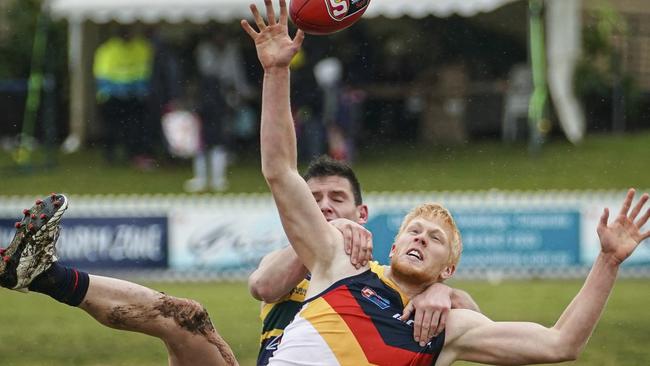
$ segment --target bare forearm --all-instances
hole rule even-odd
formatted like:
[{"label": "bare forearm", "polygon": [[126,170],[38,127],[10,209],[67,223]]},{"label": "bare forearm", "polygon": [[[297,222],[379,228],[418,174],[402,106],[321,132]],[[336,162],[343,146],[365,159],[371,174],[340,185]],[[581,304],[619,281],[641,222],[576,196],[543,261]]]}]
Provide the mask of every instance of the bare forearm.
[{"label": "bare forearm", "polygon": [[478,313],[464,310],[451,310],[445,338],[449,340],[448,349],[458,351],[459,359],[469,361],[489,364],[512,365],[562,362],[576,359],[587,342],[602,312],[616,277],[617,266],[599,255],[583,287],[552,328],[546,328],[537,324],[522,322],[493,322]]},{"label": "bare forearm", "polygon": [[[601,250],[582,288],[560,317],[555,325],[550,329],[530,323],[501,323],[493,322],[477,313],[460,310],[452,311],[445,339],[447,352],[440,355],[442,359],[460,359],[492,364],[523,364],[561,362],[577,359],[587,342],[601,316],[615,282],[620,264],[630,256],[643,240],[650,238],[650,231],[643,232],[640,230],[650,218],[650,209],[639,219],[639,215],[650,196],[643,194],[638,203],[632,208],[635,191],[630,188],[615,220],[609,223],[609,208],[603,210],[597,229]],[[454,352],[458,352],[458,357],[454,357]]]},{"label": "bare forearm", "polygon": [[276,68],[269,70],[265,70],[262,98],[261,149],[262,170],[266,180],[272,180],[288,170],[297,170],[296,141],[295,133],[290,106],[290,73],[288,68]]},{"label": "bare forearm", "polygon": [[249,290],[252,296],[258,300],[269,303],[277,301],[288,293],[304,279],[308,272],[306,268],[299,259],[293,248],[289,246],[280,250],[275,251],[264,257],[258,268],[249,278]]},{"label": "bare forearm", "polygon": [[593,331],[603,311],[615,282],[617,275],[619,264],[613,259],[600,254],[595,262],[582,288],[570,304],[563,313],[553,328],[560,331],[563,344],[570,345],[572,351],[576,352],[575,356],[581,352]]},{"label": "bare forearm", "polygon": [[273,195],[285,233],[303,264],[313,272],[313,266],[318,261],[328,262],[334,252],[333,241],[341,234],[328,224],[316,203],[306,183],[297,170],[296,138],[289,103],[289,66],[265,69],[263,92],[261,131],[261,149],[262,171]]}]

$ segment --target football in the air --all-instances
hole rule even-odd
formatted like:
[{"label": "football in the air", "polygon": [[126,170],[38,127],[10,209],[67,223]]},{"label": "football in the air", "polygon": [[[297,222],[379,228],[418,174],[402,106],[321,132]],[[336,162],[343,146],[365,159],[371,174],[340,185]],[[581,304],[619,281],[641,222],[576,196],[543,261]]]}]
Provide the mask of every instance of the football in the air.
[{"label": "football in the air", "polygon": [[291,19],[296,26],[305,32],[310,34],[323,35],[330,34],[344,29],[350,26],[358,20],[366,10],[371,0],[290,0],[289,12]]}]

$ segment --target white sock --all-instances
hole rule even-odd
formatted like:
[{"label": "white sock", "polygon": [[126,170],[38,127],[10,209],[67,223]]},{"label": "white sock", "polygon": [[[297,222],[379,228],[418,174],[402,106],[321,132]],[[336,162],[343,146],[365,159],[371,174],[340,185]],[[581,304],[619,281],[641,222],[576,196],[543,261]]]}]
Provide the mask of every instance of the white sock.
[{"label": "white sock", "polygon": [[205,152],[199,152],[193,159],[194,180],[198,182],[203,182],[204,185],[207,181],[207,161]]},{"label": "white sock", "polygon": [[212,187],[216,189],[225,189],[227,184],[226,174],[227,164],[227,150],[222,146],[218,146],[211,149],[209,154],[210,160],[210,164],[212,183]]}]

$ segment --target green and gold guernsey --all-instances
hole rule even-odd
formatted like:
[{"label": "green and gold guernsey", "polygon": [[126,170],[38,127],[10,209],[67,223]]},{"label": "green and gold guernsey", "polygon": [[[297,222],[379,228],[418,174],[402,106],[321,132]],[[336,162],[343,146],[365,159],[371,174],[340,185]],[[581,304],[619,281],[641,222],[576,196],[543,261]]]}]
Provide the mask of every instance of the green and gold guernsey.
[{"label": "green and gold guernsey", "polygon": [[294,318],[301,308],[305,299],[309,284],[310,277],[309,275],[302,281],[288,294],[275,303],[264,304],[261,310],[260,317],[263,322],[262,334],[260,341],[260,348],[257,363],[258,366],[264,366],[268,364],[269,359],[277,348],[284,330]]}]

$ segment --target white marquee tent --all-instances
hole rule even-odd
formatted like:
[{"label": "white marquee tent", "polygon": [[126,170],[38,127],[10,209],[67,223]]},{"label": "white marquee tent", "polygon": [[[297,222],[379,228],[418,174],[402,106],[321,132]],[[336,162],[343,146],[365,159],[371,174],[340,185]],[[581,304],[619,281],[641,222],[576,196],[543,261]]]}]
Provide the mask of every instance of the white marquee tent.
[{"label": "white marquee tent", "polygon": [[[197,23],[204,23],[212,20],[228,21],[249,16],[248,4],[253,3],[261,4],[261,0],[82,0],[47,0],[44,7],[55,19],[67,19],[69,26],[69,56],[71,79],[70,136],[66,142],[67,149],[74,150],[86,137],[86,121],[90,118],[86,106],[93,95],[87,81],[88,66],[82,62],[88,54],[89,45],[85,39],[84,24],[89,22],[99,24],[115,21],[121,23],[132,23],[138,21],[148,23],[168,22],[175,23],[186,21]],[[505,5],[519,0],[372,0],[364,17],[383,16],[393,18],[404,16],[419,18],[431,15],[446,17],[455,14],[468,17],[483,12],[490,12]],[[580,0],[556,0],[549,3],[562,3],[566,1],[577,5]],[[555,19],[556,22],[566,22],[566,19]],[[565,44],[563,48],[576,46]]]},{"label": "white marquee tent", "polygon": [[[50,0],[48,4],[51,14],[55,17],[68,19],[74,21],[90,20],[99,23],[103,23],[113,20],[124,23],[130,23],[136,21],[151,22],[167,21],[172,23],[188,20],[194,22],[202,23],[211,20],[230,20],[249,16],[248,4],[255,3],[262,4],[259,0],[100,0]],[[389,17],[409,16],[418,18],[433,14],[442,17],[457,14],[464,16],[472,16],[480,12],[488,12],[506,4],[518,0],[409,0],[405,1],[387,0],[372,0],[365,16],[369,17],[382,15]]]}]

